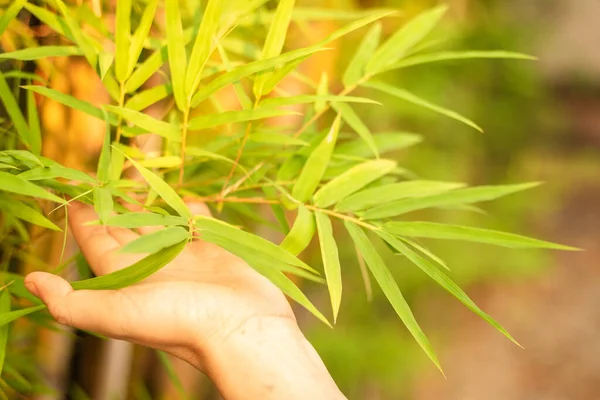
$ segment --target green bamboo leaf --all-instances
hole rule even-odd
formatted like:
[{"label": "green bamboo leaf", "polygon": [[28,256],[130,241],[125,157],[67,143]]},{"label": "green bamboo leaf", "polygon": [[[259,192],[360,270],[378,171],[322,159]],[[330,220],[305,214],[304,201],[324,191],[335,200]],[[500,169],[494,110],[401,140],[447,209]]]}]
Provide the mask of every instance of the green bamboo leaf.
[{"label": "green bamboo leaf", "polygon": [[337,30],[321,41],[317,45],[322,46],[342,37],[351,32],[361,28],[373,22],[381,19],[385,17],[390,16],[398,12],[394,10],[376,10],[367,14],[370,14],[363,18],[353,22]]},{"label": "green bamboo leaf", "polygon": [[41,304],[41,300],[37,297],[30,293],[26,288],[24,282],[24,276],[16,273],[6,272],[0,273],[2,281],[6,283],[11,294],[17,297],[26,299],[31,302],[37,305]]},{"label": "green bamboo leaf", "polygon": [[66,26],[72,35],[74,41],[82,50],[89,64],[94,68],[96,68],[97,60],[97,54],[89,36],[81,29],[77,21],[72,16],[62,0],[54,0],[54,3],[62,15],[64,19]]},{"label": "green bamboo leaf", "polygon": [[130,78],[143,49],[144,43],[148,36],[155,16],[158,0],[150,0],[147,5],[142,15],[138,26],[133,36],[132,34],[128,57],[128,65],[126,75]]},{"label": "green bamboo leaf", "polygon": [[152,54],[141,64],[135,70],[128,79],[125,85],[125,89],[127,93],[133,93],[157,72],[168,60],[168,46],[165,46],[156,51]]},{"label": "green bamboo leaf", "polygon": [[[41,86],[33,85],[25,85],[27,86],[22,86],[23,88],[37,93],[67,106],[85,113],[99,119],[104,119],[104,115],[103,110],[86,101],[77,99],[75,97],[65,94],[53,89]],[[116,125],[118,122],[116,118],[109,114],[109,120],[112,125]]]},{"label": "green bamboo leaf", "polygon": [[202,71],[208,59],[215,48],[215,39],[219,25],[220,19],[224,8],[224,4],[223,0],[208,0],[194,44],[185,76],[185,93],[189,99],[196,90],[200,82],[202,75]]},{"label": "green bamboo leaf", "polygon": [[[199,148],[190,146],[186,149],[186,154],[193,157],[204,158],[214,160],[223,161],[229,164],[235,164],[235,161],[223,155]],[[241,168],[246,172],[246,171],[243,167],[239,166]]]},{"label": "green bamboo leaf", "polygon": [[163,249],[156,253],[150,255],[128,267],[106,275],[70,283],[75,290],[115,290],[130,286],[148,277],[175,259],[183,250],[188,241],[186,240],[172,246]]},{"label": "green bamboo leaf", "polygon": [[332,125],[328,134],[312,152],[309,156],[292,190],[292,194],[293,198],[300,202],[306,202],[313,194],[317,188],[329,163],[332,153],[336,143],[340,128],[341,122],[341,116],[339,113]]},{"label": "green bamboo leaf", "polygon": [[296,70],[299,65],[310,56],[304,56],[306,57],[299,58],[286,64],[279,68],[277,68],[272,72],[264,75],[267,77],[263,86],[263,93],[268,93],[272,92],[279,83],[287,76],[292,72]]},{"label": "green bamboo leaf", "polygon": [[[317,96],[324,96],[329,94],[329,80],[327,72],[323,71],[317,88]],[[315,113],[325,112],[324,111],[326,107],[326,101],[323,99],[317,99],[314,103],[314,109]]]},{"label": "green bamboo leaf", "polygon": [[111,161],[109,177],[109,182],[114,181],[118,181],[120,178],[123,171],[124,166],[125,162],[125,157],[123,153],[112,146],[111,151]]},{"label": "green bamboo leaf", "polygon": [[18,175],[21,178],[30,181],[43,180],[61,178],[71,181],[79,181],[89,183],[95,183],[96,180],[82,171],[60,166],[50,166],[48,167],[40,167],[28,170]]},{"label": "green bamboo leaf", "polygon": [[36,137],[30,130],[15,98],[2,72],[0,70],[0,99],[3,104],[5,109],[19,136],[25,145],[31,148],[32,143],[36,144]]},{"label": "green bamboo leaf", "polygon": [[[400,150],[422,142],[422,137],[416,134],[407,132],[381,132],[373,135],[373,140],[380,154]],[[370,148],[365,146],[362,137],[339,144],[334,150],[334,154],[366,158],[371,156],[373,153]]]},{"label": "green bamboo leaf", "polygon": [[314,202],[317,207],[325,208],[337,203],[370,183],[391,172],[397,166],[395,161],[381,159],[364,162],[352,168],[329,182],[319,189],[314,196]]},{"label": "green bamboo leaf", "polygon": [[165,0],[166,22],[167,41],[168,43],[167,47],[172,86],[176,103],[179,110],[184,111],[188,110],[188,102],[186,96],[185,84],[187,63],[187,57],[185,47],[185,40],[181,23],[181,16],[178,0]]},{"label": "green bamboo leaf", "polygon": [[334,323],[336,322],[342,298],[342,284],[341,269],[338,252],[338,248],[336,244],[330,219],[327,215],[319,211],[315,211],[315,217],[324,269],[332,307]]},{"label": "green bamboo leaf", "polygon": [[384,261],[368,238],[364,231],[360,227],[349,221],[345,221],[345,226],[364,259],[372,274],[396,312],[414,338],[438,369],[443,372],[436,355],[429,341],[418,324],[409,306],[403,296],[392,274],[385,264]]},{"label": "green bamboo leaf", "polygon": [[151,158],[139,161],[141,165],[147,168],[172,168],[180,166],[182,161],[180,156],[165,156],[161,157]]},{"label": "green bamboo leaf", "polygon": [[164,99],[172,93],[172,86],[169,84],[165,84],[161,85],[158,85],[146,90],[136,94],[127,100],[125,104],[126,108],[136,111],[140,111],[159,101]]},{"label": "green bamboo leaf", "polygon": [[44,59],[48,57],[75,56],[82,55],[83,53],[81,49],[73,46],[42,46],[40,47],[35,47],[23,49],[5,53],[0,53],[0,59],[8,59],[28,61]]},{"label": "green bamboo leaf", "polygon": [[[35,306],[26,308],[18,310],[7,312],[0,314],[0,325],[1,329],[8,329],[8,324],[20,318],[25,316],[42,310],[47,307],[43,304]],[[1,293],[0,296],[4,296]],[[8,296],[10,300],[10,295],[8,295]]]},{"label": "green bamboo leaf", "polygon": [[[23,7],[27,2],[26,0],[14,0],[5,10],[3,14],[0,18],[0,37],[2,35],[12,21],[19,13]],[[3,347],[5,347],[5,343]]]},{"label": "green bamboo leaf", "polygon": [[128,243],[120,249],[120,253],[147,253],[152,254],[164,248],[169,247],[186,240],[189,240],[190,234],[188,230],[181,226],[171,226],[160,230],[140,236],[140,237]]},{"label": "green bamboo leaf", "polygon": [[344,121],[361,137],[368,147],[376,157],[379,157],[379,152],[370,129],[364,124],[360,118],[355,112],[350,105],[343,103],[332,103],[332,107],[340,114],[341,114]]},{"label": "green bamboo leaf", "polygon": [[[295,0],[280,0],[266,38],[261,56],[261,59],[266,59],[275,57],[280,55],[286,38],[293,9],[295,4]],[[253,91],[256,98],[260,98],[267,93],[263,91],[265,83],[269,78],[269,74],[261,74],[254,80]]]},{"label": "green bamboo leaf", "polygon": [[511,185],[487,186],[473,187],[455,190],[445,193],[435,194],[430,196],[397,200],[390,203],[377,206],[366,211],[363,216],[364,219],[378,219],[391,217],[417,210],[435,207],[448,207],[475,203],[480,202],[489,201],[514,193],[538,186],[540,184],[535,182],[533,183],[527,183]]},{"label": "green bamboo leaf", "polygon": [[255,132],[250,135],[250,141],[258,143],[271,144],[290,146],[308,146],[308,143],[302,140],[293,137],[289,135],[280,133],[260,132]]},{"label": "green bamboo leaf", "polygon": [[4,172],[0,172],[0,190],[33,197],[52,201],[63,204],[65,200],[51,193],[32,183],[17,176]]},{"label": "green bamboo leaf", "polygon": [[105,187],[97,187],[99,186],[93,188],[93,194],[94,208],[99,217],[101,221],[107,220],[112,213],[114,208],[114,205],[111,190]]},{"label": "green bamboo leaf", "polygon": [[55,13],[48,10],[48,9],[40,7],[31,3],[25,3],[24,8],[26,9],[33,15],[38,19],[45,25],[49,26],[53,31],[65,37],[74,42],[75,41],[73,35],[69,29],[64,19]]},{"label": "green bamboo leaf", "polygon": [[420,14],[407,23],[390,37],[375,53],[371,58],[366,67],[367,73],[372,74],[376,73],[383,68],[405,57],[408,52],[416,45],[422,41],[436,26],[445,14],[448,8],[446,5],[441,5]]},{"label": "green bamboo leaf", "polygon": [[181,128],[175,123],[170,123],[156,119],[147,114],[137,111],[117,106],[105,105],[107,110],[123,118],[141,128],[146,132],[151,132],[170,140],[177,142],[181,141]]},{"label": "green bamboo leaf", "polygon": [[188,130],[202,130],[226,124],[244,122],[264,119],[273,117],[289,115],[297,115],[297,112],[268,107],[260,107],[255,109],[230,111],[217,114],[204,115],[196,117],[190,120],[188,124]]},{"label": "green bamboo leaf", "polygon": [[110,177],[111,165],[111,137],[110,126],[108,118],[108,115],[105,110],[102,110],[105,122],[105,132],[104,136],[103,145],[99,159],[97,169],[97,177],[100,182],[108,182]]},{"label": "green bamboo leaf", "polygon": [[185,226],[189,225],[187,219],[179,216],[175,216],[146,212],[127,212],[129,213],[110,216],[105,222],[105,225],[133,229],[154,226],[174,226],[176,225]]},{"label": "green bamboo leaf", "polygon": [[107,75],[111,68],[113,64],[115,58],[115,54],[111,52],[101,51],[98,56],[98,62],[100,74],[100,78],[103,82],[106,79]]},{"label": "green bamboo leaf", "polygon": [[299,254],[308,246],[314,235],[315,231],[315,224],[314,217],[311,211],[307,209],[304,205],[299,205],[298,212],[292,228],[280,244],[280,247],[295,255]]},{"label": "green bamboo leaf", "polygon": [[16,218],[29,222],[36,225],[57,231],[61,231],[61,229],[54,224],[40,213],[40,212],[20,201],[18,201],[5,197],[0,197],[0,209],[13,216]]},{"label": "green bamboo leaf", "polygon": [[489,244],[512,248],[543,248],[563,250],[577,250],[575,248],[548,242],[515,234],[492,230],[473,227],[444,224],[429,222],[394,222],[386,223],[385,230],[395,235],[414,237],[421,237],[439,239],[458,240]]},{"label": "green bamboo leaf", "polygon": [[348,102],[361,103],[380,104],[377,102],[367,98],[351,96],[327,95],[296,95],[298,96],[280,97],[274,97],[266,99],[261,102],[261,106],[269,106],[273,107],[278,106],[284,106],[319,102],[320,101]]},{"label": "green bamboo leaf", "polygon": [[462,183],[416,180],[414,181],[407,181],[369,188],[354,194],[344,199],[336,205],[335,210],[342,212],[357,211],[380,205],[402,199],[423,197],[445,192],[463,187]]},{"label": "green bamboo leaf", "polygon": [[0,151],[0,155],[4,156],[8,156],[14,159],[17,164],[22,164],[29,167],[45,166],[47,164],[42,162],[39,156],[37,156],[31,152],[23,150],[4,150]]},{"label": "green bamboo leaf", "polygon": [[344,73],[342,81],[345,87],[349,87],[358,83],[365,74],[365,67],[377,49],[380,40],[382,28],[381,23],[375,23],[370,29],[363,39]]},{"label": "green bamboo leaf", "polygon": [[115,35],[115,74],[118,81],[123,82],[127,79],[127,75],[129,64],[130,38],[131,34],[131,18],[132,0],[121,0],[116,2]]},{"label": "green bamboo leaf", "polygon": [[468,59],[505,59],[528,60],[537,60],[537,58],[533,56],[521,53],[497,50],[488,50],[486,51],[443,51],[425,54],[420,54],[412,56],[390,65],[380,72],[396,69],[419,65],[443,61],[461,60]]},{"label": "green bamboo leaf", "polygon": [[244,246],[249,248],[256,252],[268,254],[288,264],[302,268],[312,273],[317,274],[315,270],[306,264],[288,251],[261,237],[238,229],[224,222],[209,217],[199,216],[195,216],[195,225],[200,231],[201,236],[203,238],[209,234],[216,235],[232,240],[239,245],[243,244]]},{"label": "green bamboo leaf", "polygon": [[314,53],[326,50],[321,48],[313,46],[308,48],[300,49],[285,53],[279,56],[268,59],[256,61],[237,67],[215,79],[205,86],[200,87],[192,99],[191,107],[196,107],[201,102],[207,99],[214,93],[230,84],[234,83],[246,77],[278,67],[281,67],[298,59],[305,58]]},{"label": "green bamboo leaf", "polygon": [[503,327],[490,316],[478,307],[460,287],[456,284],[446,275],[434,266],[428,261],[413,251],[399,240],[388,233],[381,231],[377,231],[377,234],[399,252],[405,256],[418,267],[443,288],[456,298],[468,308],[495,328],[515,344],[520,345]]},{"label": "green bamboo leaf", "polygon": [[[8,341],[9,331],[9,327],[6,323],[2,326],[0,326],[0,373],[2,373],[5,361],[6,356],[6,352]],[[11,304],[11,299],[9,291],[5,288],[0,291],[0,318],[6,318],[10,314]]]},{"label": "green bamboo leaf", "polygon": [[424,108],[430,109],[430,110],[461,122],[483,133],[483,129],[471,120],[463,116],[456,112],[437,105],[425,100],[406,90],[394,87],[388,84],[381,82],[370,81],[363,86],[379,90],[393,96]]},{"label": "green bamboo leaf", "polygon": [[28,140],[30,149],[33,154],[40,155],[42,146],[42,136],[40,122],[37,107],[36,101],[33,92],[29,91],[27,93],[27,114],[29,126],[29,131],[30,135]]},{"label": "green bamboo leaf", "polygon": [[441,266],[442,267],[447,270],[451,270],[443,260],[428,249],[412,240],[402,237],[403,238],[398,238],[401,240],[425,255],[430,259]]},{"label": "green bamboo leaf", "polygon": [[9,71],[5,73],[4,72],[4,77],[8,79],[15,78],[13,79],[28,80],[35,81],[39,82],[43,84],[48,84],[48,80],[41,76],[35,73],[31,73],[17,70],[12,70],[14,71]]}]

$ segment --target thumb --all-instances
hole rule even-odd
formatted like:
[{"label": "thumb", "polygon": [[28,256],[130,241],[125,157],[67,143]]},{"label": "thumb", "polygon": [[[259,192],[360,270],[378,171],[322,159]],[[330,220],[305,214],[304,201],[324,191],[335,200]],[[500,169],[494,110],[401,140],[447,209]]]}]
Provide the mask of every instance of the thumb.
[{"label": "thumb", "polygon": [[122,337],[125,332],[120,332],[114,328],[123,326],[118,320],[120,313],[118,312],[119,308],[115,300],[117,292],[104,290],[83,290],[75,291],[65,279],[53,274],[42,272],[35,272],[28,275],[25,279],[25,286],[32,294],[38,297],[45,303],[54,319],[59,323],[79,329],[93,331],[111,337]]}]

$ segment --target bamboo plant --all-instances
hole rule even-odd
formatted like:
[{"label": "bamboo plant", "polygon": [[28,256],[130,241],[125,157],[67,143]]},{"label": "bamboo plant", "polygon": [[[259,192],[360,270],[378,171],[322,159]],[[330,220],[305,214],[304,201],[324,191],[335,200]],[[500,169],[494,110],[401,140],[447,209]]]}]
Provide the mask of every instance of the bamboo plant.
[{"label": "bamboo plant", "polygon": [[[9,33],[17,48],[0,54],[0,94],[5,113],[1,126],[0,157],[0,200],[2,263],[0,301],[0,368],[18,370],[18,366],[4,362],[11,323],[21,317],[46,325],[45,306],[24,289],[23,276],[14,272],[19,253],[28,252],[31,224],[52,231],[67,230],[67,204],[73,200],[93,204],[99,216],[98,224],[136,229],[143,226],[164,227],[127,245],[124,251],[148,254],[140,262],[108,275],[71,282],[74,289],[115,289],[134,284],[166,265],[196,236],[236,254],[325,324],[334,324],[341,308],[343,267],[340,262],[335,225],[348,232],[359,257],[415,340],[435,365],[441,369],[437,357],[404,298],[392,272],[376,248],[382,243],[403,256],[466,306],[515,343],[515,338],[480,308],[449,278],[446,264],[416,239],[425,238],[468,241],[514,248],[572,248],[510,233],[410,219],[410,212],[432,208],[473,209],[474,205],[534,187],[537,183],[471,187],[458,183],[414,179],[389,155],[420,141],[420,136],[402,131],[376,132],[364,123],[356,110],[383,107],[380,99],[395,98],[443,115],[480,131],[479,125],[456,112],[386,82],[386,73],[442,61],[480,58],[533,59],[525,54],[503,51],[440,51],[435,30],[448,9],[442,5],[426,11],[385,35],[382,23],[399,18],[396,11],[378,9],[337,13],[322,9],[295,7],[294,0],[207,1],[205,5],[193,0],[181,4],[176,0],[124,0],[96,3],[89,13],[61,0],[45,0],[39,5],[23,0],[15,0],[0,14],[0,34]],[[68,168],[42,155],[44,135],[37,108],[41,101],[53,101],[105,122],[107,130],[94,174]],[[99,106],[49,87],[54,61],[60,57],[84,58],[100,79],[111,101]],[[339,78],[316,81],[302,73],[302,63],[310,63],[314,54],[331,50],[337,40],[358,30],[363,38]],[[289,30],[316,20],[335,20],[342,27],[304,48],[289,48],[285,40]],[[329,292],[332,312],[322,313],[300,289],[294,276],[323,284]],[[135,138],[149,133],[161,137],[160,154],[146,154],[139,149]],[[313,238],[317,236],[323,264],[310,267],[300,256]],[[25,21],[34,19],[54,33],[44,38],[28,37]],[[193,216],[185,202],[189,200],[206,203],[215,217]],[[276,243],[258,234],[264,224],[275,225],[285,239]],[[289,93],[283,83],[296,80],[307,88],[303,94]],[[223,105],[221,94],[227,90],[235,96],[234,104]],[[274,117],[301,124],[272,124]],[[113,24],[102,17],[104,12],[115,13]],[[161,114],[147,112],[148,107],[157,107]],[[128,211],[133,204],[144,212]],[[141,179],[130,178],[135,170]]]}]

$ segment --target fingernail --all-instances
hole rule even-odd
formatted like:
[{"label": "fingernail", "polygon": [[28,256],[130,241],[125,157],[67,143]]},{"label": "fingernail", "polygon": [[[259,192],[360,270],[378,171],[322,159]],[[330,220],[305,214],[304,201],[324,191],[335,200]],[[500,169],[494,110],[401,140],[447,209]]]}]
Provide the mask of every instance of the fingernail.
[{"label": "fingernail", "polygon": [[26,282],[25,285],[28,291],[30,292],[37,297],[39,297],[39,291],[35,283],[31,282]]}]

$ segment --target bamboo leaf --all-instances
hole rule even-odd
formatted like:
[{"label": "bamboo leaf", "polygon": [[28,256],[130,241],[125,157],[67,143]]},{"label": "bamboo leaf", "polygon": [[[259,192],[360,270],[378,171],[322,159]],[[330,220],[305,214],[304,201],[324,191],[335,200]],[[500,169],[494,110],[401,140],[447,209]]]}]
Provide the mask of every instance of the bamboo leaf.
[{"label": "bamboo leaf", "polygon": [[[14,0],[5,10],[3,14],[0,18],[0,37],[2,35],[12,21],[19,13],[23,7],[27,2],[26,0]],[[0,370],[1,373],[1,367]]]},{"label": "bamboo leaf", "polygon": [[[317,88],[317,95],[322,96],[329,94],[329,80],[327,72],[322,72],[318,87]],[[316,113],[323,112],[326,107],[326,101],[321,99],[316,99],[314,106],[314,110]]]},{"label": "bamboo leaf", "polygon": [[67,26],[75,42],[82,50],[89,64],[94,68],[96,68],[97,60],[97,53],[90,41],[89,37],[82,31],[77,22],[72,16],[62,0],[54,0],[54,3],[62,15]]},{"label": "bamboo leaf", "polygon": [[27,114],[29,126],[29,144],[30,150],[33,154],[40,155],[42,146],[42,136],[39,117],[38,113],[37,106],[33,92],[29,91],[27,93]]},{"label": "bamboo leaf", "polygon": [[[6,324],[0,326],[0,373],[2,373],[6,357],[6,351],[8,343],[9,330],[9,326]],[[5,318],[10,314],[11,304],[11,299],[9,291],[5,289],[0,291],[0,319]]]},{"label": "bamboo leaf", "polygon": [[181,23],[181,16],[178,0],[165,0],[166,21],[167,43],[167,47],[172,86],[176,103],[179,110],[184,111],[188,110],[188,102],[186,96],[185,84],[187,63],[187,57],[185,49],[185,40]]},{"label": "bamboo leaf", "polygon": [[251,121],[286,115],[295,115],[298,113],[291,111],[268,107],[261,107],[254,109],[230,111],[217,114],[204,115],[196,117],[190,120],[187,127],[191,130],[202,130],[226,124]]},{"label": "bamboo leaf", "polygon": [[402,237],[403,238],[398,238],[401,240],[425,255],[430,259],[441,266],[442,267],[447,270],[451,270],[443,260],[428,249],[412,240]]},{"label": "bamboo leaf", "polygon": [[263,132],[255,132],[250,135],[250,141],[258,143],[273,144],[291,146],[308,146],[308,143],[302,140],[298,139],[286,134]]},{"label": "bamboo leaf", "polygon": [[371,13],[367,16],[351,23],[337,30],[321,41],[320,41],[318,45],[322,46],[342,37],[351,32],[361,28],[373,22],[394,14],[398,12],[394,10],[383,10],[376,10]]},{"label": "bamboo leaf", "polygon": [[366,71],[371,74],[376,73],[383,68],[403,58],[412,48],[423,40],[435,27],[446,13],[448,8],[446,5],[441,5],[420,14],[407,23],[399,30],[390,37],[375,53],[371,58],[366,67]]},{"label": "bamboo leaf", "polygon": [[172,246],[183,241],[189,240],[190,234],[188,230],[181,226],[171,226],[160,230],[140,236],[140,237],[128,243],[120,249],[120,253],[147,253],[152,254],[164,248]]},{"label": "bamboo leaf", "polygon": [[0,172],[0,190],[33,197],[52,201],[63,204],[66,201],[61,198],[19,177],[5,172]]},{"label": "bamboo leaf", "polygon": [[[412,146],[421,142],[422,138],[421,136],[413,133],[403,132],[384,132],[373,135],[373,140],[380,154],[400,150]],[[334,154],[338,155],[342,155],[360,157],[364,158],[369,157],[373,154],[372,150],[364,145],[364,141],[362,137],[339,144],[334,150]]]},{"label": "bamboo leaf", "polygon": [[339,133],[341,121],[341,115],[338,114],[332,125],[328,134],[312,152],[309,156],[292,190],[292,195],[298,202],[306,202],[313,194],[317,188],[324,174],[331,157]]},{"label": "bamboo leaf", "polygon": [[342,81],[345,87],[349,87],[358,83],[365,74],[365,67],[375,52],[379,44],[382,28],[381,23],[375,23],[370,29],[363,39],[344,73]]},{"label": "bamboo leaf", "polygon": [[58,15],[57,14],[46,9],[30,3],[25,3],[24,8],[26,9],[33,15],[38,19],[45,25],[49,26],[53,31],[65,37],[74,42],[74,37],[63,18]]},{"label": "bamboo leaf", "polygon": [[146,90],[136,94],[127,100],[125,107],[132,110],[136,111],[140,111],[159,101],[164,99],[172,93],[172,86],[169,84],[165,84],[161,85],[158,85]]},{"label": "bamboo leaf", "polygon": [[317,274],[315,270],[284,249],[261,237],[238,229],[224,222],[209,217],[199,216],[195,216],[195,225],[200,231],[201,237],[205,237],[209,234],[222,236],[245,246],[256,252],[269,254],[271,256],[291,265],[299,267],[311,272]]},{"label": "bamboo leaf", "polygon": [[142,64],[140,64],[130,76],[125,85],[125,89],[127,93],[133,93],[141,86],[165,64],[168,60],[168,46],[165,46],[151,54]]},{"label": "bamboo leaf", "polygon": [[[0,326],[3,330],[8,328],[8,324],[20,318],[25,316],[42,310],[47,307],[43,304],[18,310],[7,312],[0,314]],[[5,296],[2,293],[0,296]],[[8,295],[9,299],[10,301],[10,295]]]},{"label": "bamboo leaf", "polygon": [[0,275],[3,281],[4,282],[9,285],[8,288],[11,294],[17,297],[26,299],[31,302],[37,305],[41,304],[41,300],[37,297],[30,293],[26,288],[24,284],[24,276],[16,273],[6,272],[2,272]]},{"label": "bamboo leaf", "polygon": [[284,106],[319,102],[320,101],[348,102],[361,103],[380,104],[377,102],[367,98],[351,96],[325,95],[296,95],[298,96],[280,97],[274,97],[266,99],[261,102],[261,106],[269,106],[273,107],[278,106]]},{"label": "bamboo leaf", "polygon": [[463,187],[465,184],[450,182],[428,181],[414,180],[416,181],[407,181],[369,188],[354,194],[344,199],[336,205],[335,210],[342,212],[357,211],[380,205],[402,199],[423,197],[445,192]]},{"label": "bamboo leaf", "polygon": [[57,231],[61,231],[61,229],[54,224],[39,212],[22,202],[5,197],[0,197],[0,209],[13,216],[36,225]]},{"label": "bamboo leaf", "polygon": [[161,250],[156,253],[150,255],[128,267],[106,275],[70,283],[75,290],[115,290],[130,286],[148,277],[175,259],[181,253],[188,241],[186,240],[179,243]]},{"label": "bamboo leaf", "polygon": [[276,69],[272,72],[266,74],[267,78],[263,86],[263,93],[268,93],[272,92],[279,83],[287,76],[293,71],[295,71],[299,65],[310,56],[304,56],[306,57],[299,58],[293,61],[287,63],[281,67]]},{"label": "bamboo leaf", "polygon": [[135,32],[131,38],[131,42],[128,57],[128,65],[126,75],[130,78],[142,51],[143,50],[144,42],[147,38],[151,28],[157,8],[158,0],[150,0],[147,5],[142,15],[138,26]]},{"label": "bamboo leaf", "polygon": [[178,225],[183,226],[187,226],[189,222],[185,218],[178,216],[165,215],[156,213],[144,212],[127,212],[129,213],[110,216],[105,222],[105,225],[133,229],[154,226],[173,226]]},{"label": "bamboo leaf", "polygon": [[[261,56],[261,59],[266,59],[275,57],[280,55],[285,41],[293,9],[295,4],[295,0],[280,0],[266,38]],[[255,80],[253,88],[253,92],[256,98],[259,98],[265,94],[264,89],[265,82],[269,79],[269,74],[261,74]]]},{"label": "bamboo leaf", "polygon": [[148,159],[139,161],[141,165],[147,168],[172,168],[180,166],[182,161],[180,156],[165,156],[163,157],[150,158]]},{"label": "bamboo leaf", "polygon": [[368,147],[376,157],[379,157],[379,152],[370,129],[366,126],[355,112],[350,105],[343,103],[332,103],[332,107],[340,114],[341,114],[344,121],[361,137]]},{"label": "bamboo leaf", "polygon": [[104,137],[103,144],[100,155],[97,168],[97,177],[100,182],[108,182],[110,177],[111,165],[111,137],[110,126],[108,118],[106,111],[102,110],[105,121],[105,133]]},{"label": "bamboo leaf", "polygon": [[393,234],[403,236],[466,241],[489,244],[512,248],[545,248],[563,250],[577,250],[575,248],[552,243],[519,235],[510,233],[473,227],[444,224],[429,222],[394,222],[386,223],[385,230]]},{"label": "bamboo leaf", "polygon": [[406,90],[394,87],[388,84],[381,82],[370,81],[370,82],[364,84],[364,86],[379,90],[395,97],[446,116],[461,122],[481,132],[484,132],[482,128],[472,121],[456,112],[437,105],[425,100]]},{"label": "bamboo leaf", "polygon": [[32,143],[36,144],[36,139],[30,130],[15,98],[2,72],[0,70],[0,99],[4,105],[4,107],[20,138],[27,147],[31,148]]},{"label": "bamboo leaf", "polygon": [[15,60],[30,61],[44,59],[48,57],[75,56],[84,54],[80,48],[71,46],[42,46],[40,47],[33,47],[0,54],[0,59],[10,59]]},{"label": "bamboo leaf", "polygon": [[45,167],[43,166],[26,171],[18,175],[21,178],[30,181],[43,180],[61,178],[71,181],[80,181],[88,183],[95,183],[96,180],[82,171],[60,166],[53,166]]},{"label": "bamboo leaf", "polygon": [[177,124],[165,122],[154,118],[147,114],[121,107],[116,106],[106,105],[106,109],[143,129],[144,131],[154,133],[167,139],[177,142],[181,141],[181,129]]},{"label": "bamboo leaf", "polygon": [[115,58],[115,74],[118,81],[123,82],[128,78],[127,74],[129,66],[129,59],[131,28],[130,24],[131,18],[132,0],[120,0],[116,2],[115,35],[115,43],[116,47]]},{"label": "bamboo leaf", "polygon": [[520,345],[503,327],[474,303],[465,292],[446,275],[425,259],[413,251],[399,240],[388,233],[378,230],[377,234],[399,252],[405,256],[418,267],[443,288],[456,298],[468,308],[495,328],[515,344]]},{"label": "bamboo leaf", "polygon": [[328,216],[320,211],[316,211],[315,216],[321,252],[328,289],[330,294],[330,298],[332,306],[334,323],[336,322],[342,298],[342,285],[341,268],[339,259],[338,250],[333,234],[332,224]]},{"label": "bamboo leaf", "polygon": [[170,206],[181,216],[187,219],[191,218],[192,215],[187,206],[171,186],[158,176],[134,160],[130,156],[125,155],[148,183],[166,203]]},{"label": "bamboo leaf", "polygon": [[99,187],[97,186],[93,188],[93,192],[94,208],[100,219],[103,222],[109,218],[113,211],[114,205],[111,191],[105,187]]},{"label": "bamboo leaf", "polygon": [[208,0],[194,44],[185,76],[185,93],[190,99],[200,83],[203,69],[208,59],[216,46],[215,39],[224,5],[223,0]]},{"label": "bamboo leaf", "polygon": [[409,306],[403,296],[393,276],[381,257],[362,229],[350,221],[344,221],[345,225],[352,239],[363,256],[366,263],[374,277],[394,309],[417,342],[440,371],[442,370],[436,355],[429,341],[418,324]]},{"label": "bamboo leaf", "polygon": [[489,201],[514,193],[538,186],[540,183],[527,183],[511,185],[487,186],[474,187],[456,190],[446,193],[442,193],[424,197],[401,199],[390,203],[377,206],[366,211],[363,216],[364,219],[375,219],[386,218],[403,214],[412,211],[434,207],[445,207],[469,204],[480,202]]},{"label": "bamboo leaf", "polygon": [[313,213],[304,206],[300,204],[295,221],[291,229],[279,246],[292,254],[297,255],[301,253],[309,244],[313,237],[315,232],[315,223]]},{"label": "bamboo leaf", "polygon": [[364,162],[352,168],[341,175],[335,178],[320,188],[314,196],[315,205],[321,208],[326,208],[336,203],[364,187],[370,183],[391,172],[397,166],[394,161],[381,159]]},{"label": "bamboo leaf", "polygon": [[482,51],[443,51],[425,54],[414,55],[390,65],[380,72],[396,69],[436,62],[470,59],[505,59],[528,60],[537,60],[537,58],[533,56],[521,53],[498,50],[486,50]]}]

